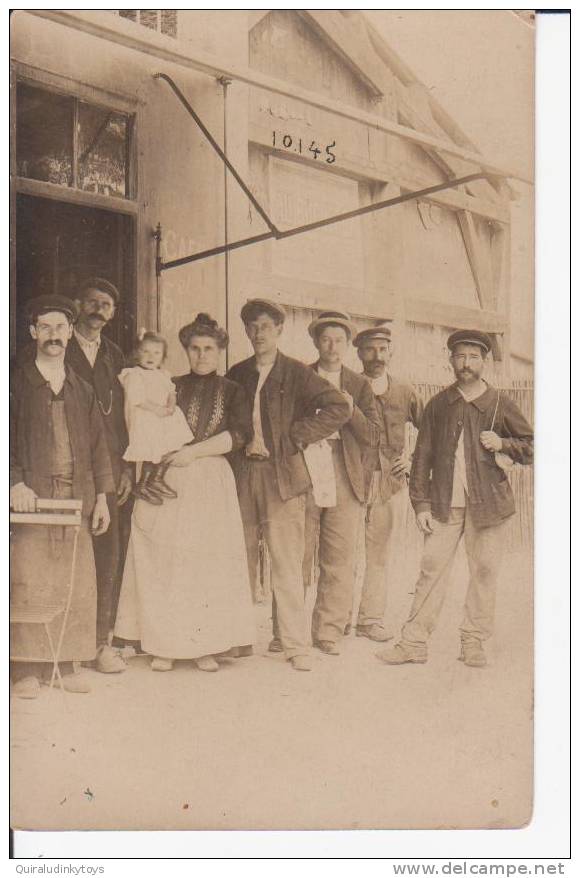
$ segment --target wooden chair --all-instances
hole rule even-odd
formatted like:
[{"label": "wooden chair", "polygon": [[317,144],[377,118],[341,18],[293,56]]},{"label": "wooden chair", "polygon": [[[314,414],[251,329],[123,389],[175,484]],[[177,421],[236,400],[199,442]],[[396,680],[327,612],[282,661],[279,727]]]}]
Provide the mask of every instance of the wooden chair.
[{"label": "wooden chair", "polygon": [[[21,605],[10,602],[10,624],[43,625],[53,662],[53,667],[49,688],[52,688],[56,679],[64,693],[64,687],[59,668],[59,659],[68,620],[74,589],[78,538],[81,526],[82,500],[71,500],[42,499],[37,498],[35,512],[18,513],[10,511],[10,523],[22,525],[72,527],[74,528],[70,576],[64,601],[53,604],[31,604]],[[57,641],[55,646],[49,626],[59,615],[63,616]],[[36,661],[37,657],[10,656],[11,660],[25,662]]]}]

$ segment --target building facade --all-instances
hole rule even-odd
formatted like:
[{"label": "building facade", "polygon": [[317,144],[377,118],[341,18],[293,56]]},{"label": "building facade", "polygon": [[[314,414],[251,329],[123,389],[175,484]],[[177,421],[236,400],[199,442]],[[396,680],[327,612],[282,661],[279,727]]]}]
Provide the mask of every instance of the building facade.
[{"label": "building facade", "polygon": [[[396,341],[395,368],[419,383],[447,383],[445,338],[453,327],[478,327],[494,337],[493,378],[501,383],[532,376],[531,354],[515,359],[511,347],[511,190],[506,172],[490,166],[361,12],[338,11],[218,11],[135,10],[87,11],[19,11],[12,16],[12,204],[12,336],[16,347],[28,336],[23,317],[26,300],[45,291],[74,294],[75,284],[88,273],[107,276],[121,288],[124,303],[110,331],[125,350],[130,349],[138,327],[157,327],[169,340],[169,369],[179,374],[187,366],[177,340],[177,329],[203,309],[229,327],[229,365],[250,352],[238,315],[244,300],[265,295],[285,305],[289,315],[283,346],[286,352],[309,361],[315,353],[305,328],[317,310],[345,307],[361,328],[392,319]],[[278,229],[289,229],[483,170],[492,176],[281,240],[269,240],[159,271],[159,259],[164,263],[268,231],[266,224],[167,83],[154,76],[161,72],[172,78]]]}]

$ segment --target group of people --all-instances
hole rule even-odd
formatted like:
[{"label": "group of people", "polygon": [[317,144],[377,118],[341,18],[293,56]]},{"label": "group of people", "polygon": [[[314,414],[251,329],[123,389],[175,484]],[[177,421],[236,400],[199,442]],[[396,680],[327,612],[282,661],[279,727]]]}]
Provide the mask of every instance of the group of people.
[{"label": "group of people", "polygon": [[[154,331],[140,334],[129,368],[120,350],[102,332],[119,304],[119,292],[107,279],[88,278],[74,299],[44,295],[29,303],[31,343],[14,368],[11,415],[11,508],[17,512],[35,511],[37,498],[83,499],[74,594],[59,656],[63,687],[71,692],[89,692],[90,682],[79,666],[88,663],[102,673],[120,673],[127,667],[119,647],[135,643],[150,656],[153,671],[170,671],[176,660],[192,660],[201,671],[218,671],[220,655],[249,656],[256,641],[253,601],[259,594],[260,539],[266,543],[271,564],[272,636],[268,650],[283,653],[293,670],[310,671],[312,647],[332,657],[350,631],[379,643],[391,639],[384,623],[388,590],[386,567],[393,527],[393,496],[406,484],[425,541],[420,576],[400,641],[376,654],[386,665],[426,662],[427,643],[442,607],[450,566],[463,535],[470,575],[460,636],[461,659],[472,668],[486,665],[484,642],[493,632],[494,603],[507,522],[516,509],[505,468],[511,463],[532,463],[533,430],[511,399],[485,381],[482,374],[493,343],[485,332],[458,329],[447,340],[455,382],[424,405],[415,390],[389,373],[393,342],[388,324],[357,332],[348,314],[338,310],[323,312],[307,327],[319,357],[309,366],[278,350],[286,314],[282,306],[265,298],[247,300],[240,315],[255,354],[220,376],[217,371],[221,351],[229,336],[208,314],[200,314],[178,332],[190,371],[172,380],[164,368],[168,341]],[[59,602],[68,586],[71,536],[62,527],[13,525],[12,600],[20,606]],[[13,625],[11,648],[14,694],[33,699],[51,670],[49,646],[36,625]],[[365,526],[365,573],[356,622],[352,617],[359,527]],[[315,561],[319,571],[314,611],[308,619],[305,598]],[[350,343],[356,347],[364,374],[355,373],[344,364]],[[405,452],[406,423],[420,430],[412,459]]]}]

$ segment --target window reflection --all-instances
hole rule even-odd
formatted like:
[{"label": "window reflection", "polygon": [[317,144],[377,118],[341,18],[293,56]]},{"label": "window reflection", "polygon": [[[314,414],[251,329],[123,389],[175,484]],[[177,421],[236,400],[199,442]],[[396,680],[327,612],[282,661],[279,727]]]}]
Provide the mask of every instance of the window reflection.
[{"label": "window reflection", "polygon": [[122,197],[126,196],[127,148],[127,116],[83,102],[79,102],[79,151],[78,174],[79,188],[101,194]]},{"label": "window reflection", "polygon": [[72,144],[74,104],[74,98],[51,93],[19,82],[17,89],[17,159],[18,175],[25,177],[66,186],[72,186],[72,174],[73,152]]},{"label": "window reflection", "polygon": [[19,176],[68,187],[73,187],[105,196],[128,197],[129,145],[131,134],[130,116],[72,97],[53,93],[45,89],[20,82],[17,87],[17,172]]}]

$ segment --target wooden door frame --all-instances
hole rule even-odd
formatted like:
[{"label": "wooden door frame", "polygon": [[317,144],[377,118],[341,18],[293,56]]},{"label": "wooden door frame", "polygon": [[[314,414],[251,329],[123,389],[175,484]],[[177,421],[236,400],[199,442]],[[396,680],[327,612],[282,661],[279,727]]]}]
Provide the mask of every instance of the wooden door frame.
[{"label": "wooden door frame", "polygon": [[[62,203],[109,211],[115,214],[132,217],[129,235],[130,249],[127,259],[129,277],[126,290],[127,298],[132,306],[134,326],[137,319],[137,278],[139,235],[138,170],[138,130],[139,101],[127,95],[110,91],[14,60],[10,66],[10,293],[9,297],[10,319],[10,352],[13,356],[16,351],[16,215],[17,195],[21,194],[53,200]],[[93,193],[56,184],[18,176],[16,135],[17,127],[17,113],[16,94],[19,81],[55,93],[79,99],[101,107],[128,114],[128,152],[129,172],[127,176],[128,198],[121,198]]]}]

